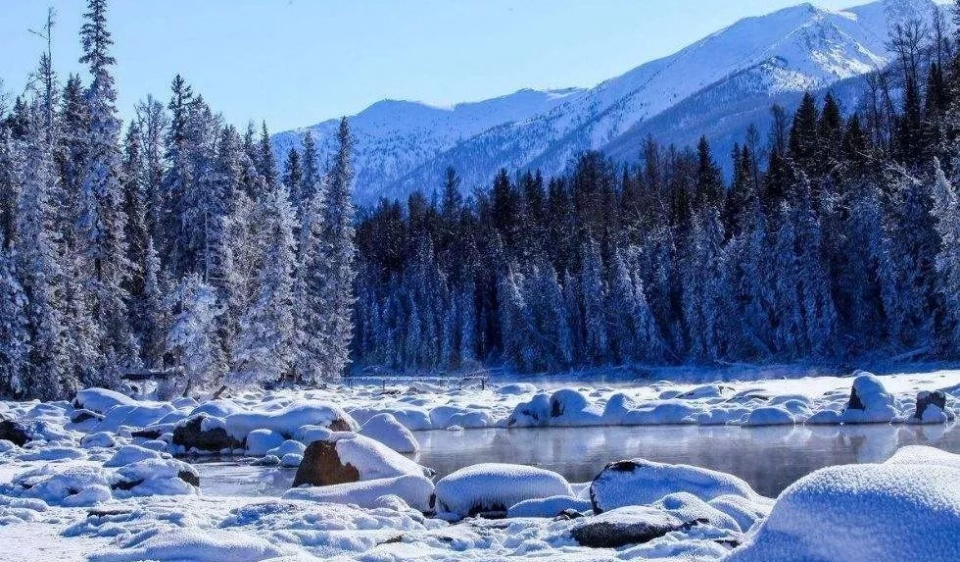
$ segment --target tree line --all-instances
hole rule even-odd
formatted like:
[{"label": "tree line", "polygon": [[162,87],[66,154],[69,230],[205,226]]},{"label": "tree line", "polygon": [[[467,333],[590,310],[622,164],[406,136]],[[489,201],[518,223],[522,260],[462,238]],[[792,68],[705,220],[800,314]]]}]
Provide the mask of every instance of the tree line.
[{"label": "tree line", "polygon": [[[324,159],[308,135],[302,153],[293,154],[280,173],[265,124],[258,137],[252,125],[243,133],[227,123],[179,75],[173,80],[168,103],[149,97],[136,106],[136,117],[125,127],[118,116],[106,0],[89,0],[80,36],[87,76],[70,75],[61,88],[49,48],[43,53],[26,91],[11,104],[0,103],[0,395],[17,398],[63,398],[84,386],[120,387],[122,375],[144,371],[168,375],[160,390],[164,395],[187,394],[237,384],[263,384],[289,379],[308,384],[340,376],[349,358],[355,255],[350,131],[346,119],[340,124],[338,150]],[[48,39],[54,28],[52,9],[45,30]]]},{"label": "tree line", "polygon": [[359,252],[354,355],[358,363],[411,372],[503,365],[529,373],[611,365],[791,361],[897,356],[956,357],[960,340],[960,217],[957,206],[960,73],[957,39],[938,16],[930,26],[913,21],[891,29],[889,48],[895,59],[889,67],[868,77],[862,102],[844,112],[835,96],[806,94],[794,114],[773,106],[769,135],[752,128],[731,153],[732,178],[725,178],[705,137],[693,148],[660,145],[651,137],[641,146],[638,164],[619,165],[596,151],[580,155],[563,175],[547,179],[537,171],[500,172],[490,187],[465,196],[453,168],[439,189],[414,193],[405,201],[383,201],[360,218],[357,237]]}]

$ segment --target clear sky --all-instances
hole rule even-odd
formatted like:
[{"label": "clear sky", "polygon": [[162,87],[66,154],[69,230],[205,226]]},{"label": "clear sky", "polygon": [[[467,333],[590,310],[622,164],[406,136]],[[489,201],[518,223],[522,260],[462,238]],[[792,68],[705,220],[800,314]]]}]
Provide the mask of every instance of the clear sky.
[{"label": "clear sky", "polygon": [[[592,85],[674,51],[742,17],[767,13],[800,2],[796,0],[111,0],[108,22],[115,42],[120,109],[127,118],[135,102],[150,92],[166,101],[170,79],[179,71],[229,121],[239,125],[264,118],[274,132],[357,112],[379,99],[408,99],[443,105],[503,95],[524,87],[549,88]],[[7,91],[20,92],[44,45],[27,30],[42,26],[48,3],[41,0],[4,0],[0,13],[0,76]],[[54,34],[54,60],[60,75],[79,70],[79,32],[85,0],[52,0],[58,19]],[[866,0],[819,0],[818,4],[832,9],[864,4]]]}]

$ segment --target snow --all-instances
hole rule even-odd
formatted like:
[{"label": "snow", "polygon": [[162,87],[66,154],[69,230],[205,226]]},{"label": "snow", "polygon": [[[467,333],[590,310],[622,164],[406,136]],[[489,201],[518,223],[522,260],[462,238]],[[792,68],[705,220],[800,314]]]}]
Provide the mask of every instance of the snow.
[{"label": "snow", "polygon": [[87,388],[79,391],[74,400],[74,405],[78,408],[86,409],[99,413],[105,413],[115,406],[122,405],[136,405],[135,400],[119,392],[102,388]]},{"label": "snow", "polygon": [[237,440],[245,439],[250,432],[259,429],[267,429],[288,437],[292,437],[298,428],[309,425],[317,425],[328,427],[338,421],[344,423],[352,429],[356,429],[356,423],[343,409],[330,403],[309,401],[270,411],[235,412],[227,415],[224,421],[228,433]]},{"label": "snow", "polygon": [[246,441],[247,454],[258,456],[267,455],[269,450],[273,449],[281,445],[285,441],[282,435],[271,430],[265,429],[258,429],[250,432],[247,436]]},{"label": "snow", "polygon": [[360,434],[380,442],[400,453],[416,453],[419,449],[419,444],[413,434],[392,415],[388,413],[383,413],[370,418],[359,430]]},{"label": "snow", "polygon": [[332,433],[329,440],[334,442],[336,450],[342,464],[349,464],[355,467],[359,472],[360,480],[373,480],[408,475],[424,476],[426,469],[413,461],[403,456],[379,442],[359,434],[345,433]]},{"label": "snow", "polygon": [[[675,371],[656,373],[672,382],[619,380],[601,384],[574,378],[489,381],[485,387],[401,381],[310,389],[250,390],[213,402],[128,400],[104,404],[108,430],[98,422],[70,423],[77,407],[69,403],[0,402],[0,411],[25,425],[34,439],[23,448],[0,442],[0,544],[18,544],[19,560],[243,560],[421,560],[425,562],[543,558],[567,561],[644,559],[697,561],[810,560],[861,560],[852,548],[863,539],[873,545],[863,551],[878,560],[931,559],[957,559],[956,545],[944,541],[960,532],[957,490],[960,457],[927,447],[906,447],[890,456],[902,440],[874,441],[855,453],[856,460],[890,458],[883,464],[836,467],[817,472],[789,488],[777,501],[759,496],[737,477],[699,467],[635,461],[632,470],[606,471],[593,482],[570,484],[557,474],[531,466],[481,464],[463,468],[435,482],[413,452],[407,458],[382,442],[403,434],[414,438],[433,454],[440,439],[460,439],[459,434],[419,434],[405,424],[436,429],[500,426],[479,435],[532,431],[523,426],[632,425],[658,423],[756,425],[775,423],[807,424],[831,411],[840,425],[854,385],[867,413],[884,423],[909,421],[919,392],[945,390],[947,408],[928,407],[928,415],[943,413],[924,426],[891,428],[937,444],[951,427],[960,381],[958,370],[850,376],[732,372]],[[246,437],[244,454],[229,461],[279,497],[243,498],[206,494],[189,483],[199,476],[196,468],[170,456],[179,452],[167,434],[133,437],[142,423],[164,432],[168,421],[206,412],[208,428],[223,427]],[[642,522],[645,515],[679,523],[683,527],[640,544],[597,550],[579,546],[570,533],[595,518],[593,502],[612,520]],[[305,445],[316,440],[332,441],[342,462],[357,466],[360,482],[286,490]],[[810,427],[793,429],[790,440],[814,432],[844,448],[861,447],[855,432],[871,429]],[[342,412],[356,412],[366,423],[363,434],[331,430],[328,425]],[[559,456],[586,455],[598,450],[588,443],[573,442],[549,453]],[[470,518],[479,511],[509,517],[504,522]],[[647,433],[638,428],[636,446],[642,453]],[[777,470],[761,457],[757,470]],[[104,398],[101,392],[91,392],[87,402]],[[688,426],[675,431],[716,431]],[[748,436],[764,429],[743,429]]]},{"label": "snow", "polygon": [[421,475],[407,475],[328,486],[291,489],[281,496],[285,499],[292,499],[355,505],[364,508],[372,509],[380,506],[382,498],[393,495],[400,498],[408,506],[423,512],[432,511],[431,498],[434,491],[434,482]]},{"label": "snow", "polygon": [[672,465],[639,459],[609,464],[595,479],[590,488],[590,496],[593,502],[595,511],[605,511],[628,505],[643,505],[650,504],[669,494],[679,492],[687,492],[705,501],[709,501],[724,495],[734,495],[755,500],[758,496],[746,482],[731,475],[702,468],[685,465]]},{"label": "snow", "polygon": [[555,496],[573,497],[573,492],[569,484],[558,474],[546,470],[533,467],[493,463],[486,463],[472,466],[459,470],[441,479],[436,485],[437,509],[453,518],[460,518],[483,512],[506,512],[509,508],[525,500],[549,498]]},{"label": "snow", "polygon": [[592,512],[591,501],[563,495],[549,497],[524,500],[510,507],[507,511],[507,518],[535,517],[542,518],[552,518],[566,510],[572,510],[578,512]]},{"label": "snow", "polygon": [[177,562],[187,560],[198,562],[219,562],[227,559],[233,562],[255,562],[281,556],[284,552],[262,538],[242,535],[228,531],[208,530],[177,529],[169,532],[146,536],[144,540],[131,542],[123,551],[92,556],[91,562],[136,562],[142,560]]},{"label": "snow", "polygon": [[803,478],[780,495],[770,515],[747,546],[730,557],[727,562],[780,561],[857,562],[915,560],[960,560],[960,486],[960,456],[911,448],[888,463],[829,467]]}]

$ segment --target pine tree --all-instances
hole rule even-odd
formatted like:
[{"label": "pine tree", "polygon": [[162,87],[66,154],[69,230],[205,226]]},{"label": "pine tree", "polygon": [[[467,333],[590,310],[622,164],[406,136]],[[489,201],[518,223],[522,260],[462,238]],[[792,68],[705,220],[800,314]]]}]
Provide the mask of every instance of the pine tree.
[{"label": "pine tree", "polygon": [[182,377],[176,381],[176,393],[189,396],[195,393],[213,389],[221,382],[225,367],[221,346],[217,339],[216,322],[222,310],[217,300],[215,289],[202,281],[199,274],[193,273],[182,280],[168,297],[168,306],[172,320],[166,339],[167,352],[173,356],[176,363],[182,370]]},{"label": "pine tree", "polygon": [[79,62],[88,64],[93,80],[86,93],[89,118],[87,137],[88,158],[82,175],[77,247],[81,257],[91,275],[88,290],[94,320],[104,328],[104,336],[99,345],[103,359],[122,363],[132,360],[134,353],[129,347],[128,296],[126,286],[132,274],[133,266],[129,259],[126,232],[127,217],[124,211],[119,144],[120,123],[115,106],[116,92],[110,69],[116,62],[109,53],[112,40],[106,25],[106,0],[89,0],[81,37],[84,53]]},{"label": "pine tree", "polygon": [[933,205],[932,212],[937,220],[936,228],[941,240],[940,249],[936,257],[936,268],[939,275],[939,290],[945,303],[944,316],[945,329],[943,333],[943,343],[948,350],[955,351],[960,340],[960,203],[953,187],[948,181],[940,165],[939,161],[935,161],[935,180],[933,192]]},{"label": "pine tree", "polygon": [[343,118],[338,133],[338,149],[328,175],[329,179],[323,206],[320,213],[322,227],[323,249],[320,254],[322,266],[320,272],[322,285],[318,290],[320,301],[325,303],[325,316],[322,337],[327,342],[322,369],[325,377],[338,378],[348,364],[352,329],[351,313],[354,301],[353,288],[356,271],[354,267],[355,247],[354,207],[352,201],[352,141],[347,120]]},{"label": "pine tree", "polygon": [[233,357],[235,365],[229,379],[231,383],[250,384],[278,381],[290,373],[295,355],[294,343],[293,278],[295,260],[293,231],[295,218],[287,190],[281,186],[271,192],[262,204],[263,210],[261,220],[265,221],[262,245],[264,255],[258,281],[258,292],[256,300],[241,318],[238,341]]},{"label": "pine tree", "polygon": [[0,248],[0,396],[11,398],[25,396],[29,390],[27,377],[29,367],[30,337],[27,312],[28,304],[27,297],[17,277],[12,261],[9,257],[6,249]]},{"label": "pine tree", "polygon": [[61,240],[55,222],[56,215],[51,193],[55,191],[58,181],[52,150],[42,126],[42,109],[40,103],[34,103],[26,139],[23,180],[17,211],[16,237],[13,244],[17,275],[28,299],[27,316],[30,345],[29,365],[23,377],[28,396],[54,400],[68,395],[78,387],[69,352],[71,345],[67,328],[67,320],[76,323],[80,319],[64,314],[64,279],[61,264],[64,254]]}]

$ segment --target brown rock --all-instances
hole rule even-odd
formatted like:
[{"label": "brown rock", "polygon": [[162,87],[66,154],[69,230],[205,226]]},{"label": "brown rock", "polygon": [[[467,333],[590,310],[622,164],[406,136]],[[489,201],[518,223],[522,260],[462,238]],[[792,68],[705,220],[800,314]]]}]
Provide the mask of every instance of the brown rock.
[{"label": "brown rock", "polygon": [[0,440],[6,440],[10,441],[16,445],[21,447],[25,445],[30,439],[29,435],[24,425],[14,420],[6,418],[0,415]]},{"label": "brown rock", "polygon": [[342,462],[336,449],[336,442],[324,441],[315,441],[306,448],[303,460],[299,467],[293,483],[293,488],[305,484],[313,486],[325,486],[360,481],[360,475],[358,469],[351,464]]}]

